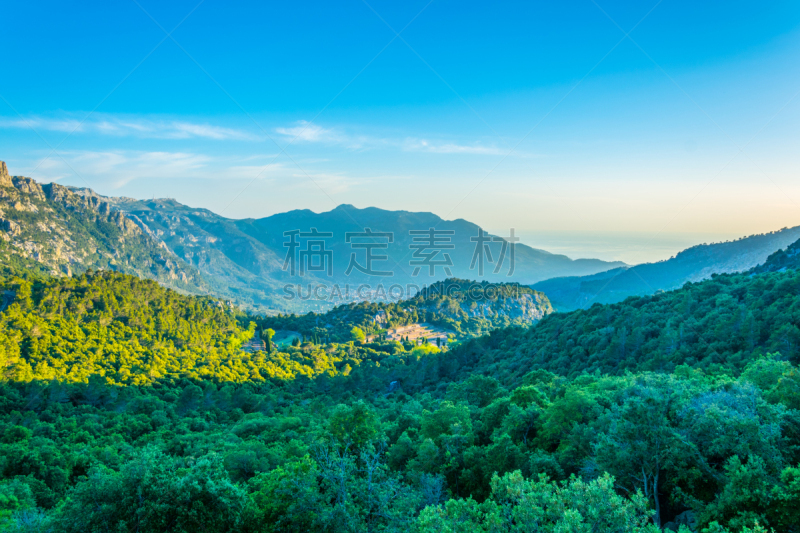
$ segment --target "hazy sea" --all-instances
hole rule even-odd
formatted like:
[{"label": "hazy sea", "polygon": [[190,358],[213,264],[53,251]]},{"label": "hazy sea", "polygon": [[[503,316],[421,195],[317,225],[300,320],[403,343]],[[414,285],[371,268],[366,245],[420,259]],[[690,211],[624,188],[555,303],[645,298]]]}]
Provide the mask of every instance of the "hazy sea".
[{"label": "hazy sea", "polygon": [[563,254],[573,259],[584,258],[593,258],[611,261],[622,261],[631,265],[669,259],[679,252],[694,245],[706,243],[722,242],[740,237],[736,235],[705,233],[663,233],[657,234],[641,232],[531,232],[517,231],[521,243],[556,254]]}]

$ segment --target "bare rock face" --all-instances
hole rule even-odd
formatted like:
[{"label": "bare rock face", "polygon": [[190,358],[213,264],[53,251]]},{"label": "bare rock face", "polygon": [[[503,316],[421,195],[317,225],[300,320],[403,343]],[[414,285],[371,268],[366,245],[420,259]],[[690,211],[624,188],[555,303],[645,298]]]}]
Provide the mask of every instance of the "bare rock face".
[{"label": "bare rock face", "polygon": [[20,233],[20,226],[16,223],[10,220],[5,219],[0,217],[0,230],[11,235],[16,235]]},{"label": "bare rock face", "polygon": [[68,188],[63,186],[56,183],[50,183],[42,186],[47,198],[52,201],[63,202],[67,198],[73,195],[73,194]]},{"label": "bare rock face", "polygon": [[19,176],[14,176],[12,179],[13,184],[20,192],[34,196],[42,199],[46,198],[44,192],[41,186],[36,181],[31,178]]},{"label": "bare rock face", "polygon": [[0,187],[13,187],[13,183],[7,169],[6,163],[4,161],[0,161]]},{"label": "bare rock face", "polygon": [[[156,280],[173,288],[193,292],[207,292],[204,282],[197,271],[174,254],[163,241],[144,233],[136,222],[127,218],[123,212],[115,210],[111,201],[88,190],[76,190],[56,183],[40,184],[28,177],[11,176],[5,163],[0,162],[0,245],[4,246],[0,254],[0,265],[7,265],[15,259],[34,260],[53,275],[70,275],[90,269],[109,269]],[[115,231],[109,223],[116,225],[120,231]]]},{"label": "bare rock face", "polygon": [[[120,211],[115,211],[109,215],[109,220],[115,223],[122,231],[124,236],[137,235],[141,233],[139,226],[133,221],[128,218]],[[96,207],[102,207],[101,203]]]}]

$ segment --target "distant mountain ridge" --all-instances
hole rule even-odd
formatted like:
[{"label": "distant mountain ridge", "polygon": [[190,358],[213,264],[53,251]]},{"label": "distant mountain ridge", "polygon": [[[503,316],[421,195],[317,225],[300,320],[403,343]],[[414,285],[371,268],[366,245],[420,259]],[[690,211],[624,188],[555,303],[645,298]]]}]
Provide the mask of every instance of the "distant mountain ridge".
[{"label": "distant mountain ridge", "polygon": [[[447,238],[454,248],[442,250],[452,258],[452,276],[441,273],[439,267],[435,276],[426,276],[424,267],[418,275],[426,284],[452,277],[471,279],[484,279],[491,282],[509,282],[532,283],[536,280],[546,279],[554,272],[580,272],[584,275],[601,271],[610,267],[624,266],[622,262],[608,262],[595,259],[573,259],[518,243],[515,247],[515,262],[513,275],[508,275],[510,260],[507,253],[504,263],[498,272],[494,272],[500,259],[502,242],[495,239],[509,237],[486,234],[487,238],[495,240],[483,244],[491,251],[486,256],[483,277],[479,273],[479,266],[471,268],[480,226],[464,219],[444,220],[435,214],[427,212],[389,211],[373,207],[360,209],[348,204],[341,204],[329,212],[315,213],[309,210],[295,210],[256,220],[256,224],[273,236],[270,245],[284,252],[282,232],[288,229],[300,229],[306,231],[314,226],[320,231],[333,231],[335,240],[332,244],[336,264],[348,265],[350,256],[353,250],[342,238],[347,232],[363,232],[366,227],[375,232],[388,231],[393,232],[394,242],[389,245],[387,252],[389,259],[380,268],[395,268],[394,277],[405,281],[414,281],[411,245],[422,237],[409,235],[411,231],[423,231],[433,227],[438,231],[448,231],[453,233]],[[354,271],[355,279],[368,281],[371,276],[360,276]],[[494,263],[487,262],[490,255]]]},{"label": "distant mountain ridge", "polygon": [[103,197],[88,189],[73,189],[78,194],[85,197],[95,197],[110,204],[114,210],[122,213],[152,238],[160,242],[184,261],[201,272],[209,280],[210,290],[213,294],[229,298],[241,306],[257,312],[265,312],[273,310],[298,311],[298,305],[291,305],[281,298],[281,286],[290,280],[282,271],[283,260],[269,248],[262,245],[259,238],[266,238],[252,222],[227,219],[205,209],[188,207],[170,199],[138,200],[121,197]]},{"label": "distant mountain ridge", "polygon": [[[502,267],[495,273],[505,243],[500,237],[485,234],[484,273],[480,276],[476,250],[480,226],[462,219],[447,221],[432,213],[356,208],[345,203],[328,212],[316,213],[309,210],[295,210],[259,219],[228,219],[206,209],[189,207],[171,199],[136,200],[131,198],[102,196],[89,189],[65,187],[55,183],[41,185],[31,178],[10,175],[4,163],[0,163],[0,249],[5,250],[0,264],[36,270],[52,275],[66,275],[91,269],[110,269],[152,279],[187,293],[206,293],[230,300],[255,312],[325,310],[342,301],[322,303],[296,297],[287,300],[284,285],[302,285],[306,294],[308,284],[349,285],[352,294],[360,284],[407,287],[428,285],[452,277],[497,283],[514,282],[530,285],[548,296],[556,310],[567,311],[596,303],[614,303],[631,296],[678,288],[688,281],[699,281],[717,273],[744,271],[764,262],[769,255],[800,238],[800,226],[729,242],[694,246],[665,261],[628,267],[622,263],[587,259],[575,260],[517,243],[512,276],[508,249]],[[333,266],[331,277],[324,271],[310,271],[301,277],[284,270],[288,249],[286,231],[310,232],[313,228],[334,236],[323,240]],[[424,232],[431,228],[444,233],[451,248],[439,250],[438,260],[447,252],[451,258],[450,273],[439,264],[432,276],[424,265],[415,277],[415,238],[411,231]],[[388,259],[373,263],[374,270],[392,271],[392,276],[371,276],[354,269],[345,276],[354,252],[357,264],[364,264],[365,251],[345,241],[345,234],[365,231],[392,233],[392,242],[374,250],[374,255],[388,255]],[[362,300],[376,296],[368,292]]]},{"label": "distant mountain ridge", "polygon": [[791,254],[793,248],[786,252],[777,252],[800,239],[800,226],[773,232],[745,237],[733,241],[692,246],[666,261],[642,264],[627,268],[621,268],[587,276],[561,277],[534,283],[532,287],[547,294],[557,311],[569,311],[590,306],[596,303],[617,303],[630,296],[640,296],[651,295],[658,291],[676,289],[688,282],[695,282],[710,278],[712,274],[730,273],[747,271],[763,263],[773,254]]},{"label": "distant mountain ridge", "polygon": [[[310,301],[285,300],[284,284],[332,284],[349,285],[353,293],[360,284],[402,285],[424,286],[451,277],[499,282],[517,282],[528,284],[566,273],[578,275],[591,274],[624,265],[620,262],[606,262],[594,259],[575,260],[517,243],[515,247],[515,265],[513,275],[509,277],[510,256],[507,252],[502,269],[494,274],[503,244],[498,240],[484,243],[494,263],[485,262],[484,276],[479,276],[478,265],[470,269],[476,245],[471,239],[479,234],[479,226],[464,220],[445,221],[434,214],[384,210],[377,208],[358,209],[345,203],[328,212],[316,213],[309,210],[295,210],[260,219],[228,219],[205,209],[189,207],[171,199],[136,200],[101,196],[90,190],[74,188],[76,194],[108,203],[113,210],[121,211],[145,233],[164,243],[166,247],[209,279],[214,291],[254,309],[301,310],[324,310],[331,307]],[[284,270],[288,247],[284,231],[309,232],[313,229],[334,234],[332,238],[323,239],[333,267],[331,277],[325,272],[308,271],[303,278]],[[418,276],[413,276],[413,238],[408,231],[430,229],[452,232],[448,237],[454,247],[442,251],[450,255],[453,264],[448,274],[440,265],[431,277],[427,268],[422,268]],[[373,255],[387,255],[389,260],[373,263],[373,270],[393,270],[393,276],[370,276],[355,269],[345,276],[353,252],[358,254],[358,262],[365,263],[365,251],[346,242],[345,233],[364,232],[365,227],[377,232],[393,232],[393,242],[385,249],[374,250]]]}]

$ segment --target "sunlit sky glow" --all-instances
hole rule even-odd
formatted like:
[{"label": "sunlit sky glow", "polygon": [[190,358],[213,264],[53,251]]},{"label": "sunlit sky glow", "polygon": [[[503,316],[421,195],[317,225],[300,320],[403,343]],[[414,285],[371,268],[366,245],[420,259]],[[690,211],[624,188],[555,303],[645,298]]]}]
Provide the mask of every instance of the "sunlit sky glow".
[{"label": "sunlit sky glow", "polygon": [[340,204],[433,212],[446,219],[465,218],[503,235],[513,226],[528,244],[578,257],[639,261],[664,259],[686,246],[800,225],[800,96],[800,5],[796,2],[610,2],[606,1],[471,3],[445,1],[302,3],[151,2],[131,0],[74,4],[21,2],[4,6],[4,35],[0,55],[0,155],[14,173],[136,198],[169,197],[231,217],[261,217],[301,207],[324,212]]}]

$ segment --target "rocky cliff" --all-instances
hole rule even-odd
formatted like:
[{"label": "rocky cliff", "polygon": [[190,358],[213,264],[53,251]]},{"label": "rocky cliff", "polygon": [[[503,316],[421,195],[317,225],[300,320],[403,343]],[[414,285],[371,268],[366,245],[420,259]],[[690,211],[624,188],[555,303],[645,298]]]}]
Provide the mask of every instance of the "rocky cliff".
[{"label": "rocky cliff", "polygon": [[28,177],[10,175],[5,162],[0,162],[0,266],[37,270],[52,275],[69,275],[89,269],[109,269],[157,280],[170,287],[189,292],[204,292],[206,284],[199,273],[167,249],[161,242],[151,238],[133,221],[100,199],[83,197],[56,183],[40,184]]}]

